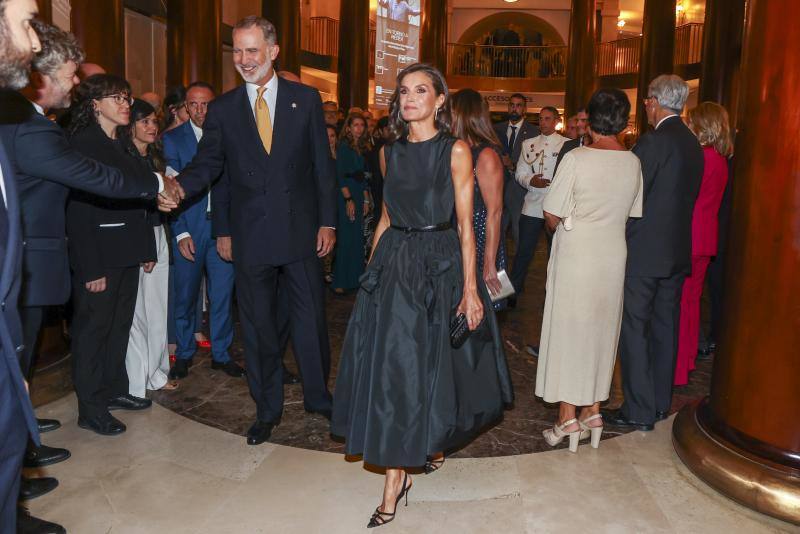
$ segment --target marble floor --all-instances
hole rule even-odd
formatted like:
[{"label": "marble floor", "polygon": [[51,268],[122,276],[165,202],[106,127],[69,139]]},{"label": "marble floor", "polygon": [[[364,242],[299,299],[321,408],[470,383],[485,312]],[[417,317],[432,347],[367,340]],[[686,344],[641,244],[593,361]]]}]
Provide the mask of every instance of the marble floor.
[{"label": "marble floor", "polygon": [[[71,534],[139,534],[161,532],[180,534],[323,533],[328,534],[361,532],[380,497],[382,477],[344,459],[343,455],[272,444],[250,448],[242,437],[197,422],[157,405],[142,413],[118,413],[128,426],[128,432],[118,437],[102,437],[77,428],[75,396],[71,395],[38,408],[38,416],[59,418],[65,426],[45,436],[49,445],[69,447],[73,458],[38,472],[58,477],[62,485],[53,492],[29,503],[32,514],[62,523]],[[708,488],[685,468],[671,447],[671,418],[649,433],[634,432],[603,442],[597,451],[583,445],[575,455],[564,450],[490,458],[450,459],[438,473],[415,476],[407,508],[401,508],[395,521],[380,532],[393,533],[543,533],[566,532],[618,533],[799,533],[800,528],[749,511]]]}]

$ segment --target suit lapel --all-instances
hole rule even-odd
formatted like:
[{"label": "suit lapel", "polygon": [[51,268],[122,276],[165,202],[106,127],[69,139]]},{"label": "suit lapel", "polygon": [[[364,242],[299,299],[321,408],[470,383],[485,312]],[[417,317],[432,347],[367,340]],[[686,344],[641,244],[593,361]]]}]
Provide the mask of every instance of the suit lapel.
[{"label": "suit lapel", "polygon": [[291,107],[293,96],[293,92],[290,84],[279,77],[276,102],[275,107],[275,115],[273,129],[273,137],[272,152],[274,153],[281,143],[282,136],[276,135],[275,132],[279,132],[281,127],[285,122],[289,124],[289,115],[291,112]]},{"label": "suit lapel", "polygon": [[0,279],[0,297],[4,302],[14,281],[14,273],[17,268],[20,257],[18,250],[19,246],[20,230],[19,209],[17,200],[16,177],[2,145],[0,145],[0,164],[2,168],[5,191],[5,198],[6,214],[8,218],[8,240],[4,260],[2,264],[2,275]]}]

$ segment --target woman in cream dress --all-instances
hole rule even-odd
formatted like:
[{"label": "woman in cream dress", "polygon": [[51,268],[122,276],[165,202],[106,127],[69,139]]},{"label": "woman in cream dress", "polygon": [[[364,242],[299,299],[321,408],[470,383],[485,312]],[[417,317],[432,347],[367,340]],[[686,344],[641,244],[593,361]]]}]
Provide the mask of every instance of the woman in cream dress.
[{"label": "woman in cream dress", "polygon": [[[544,200],[544,214],[548,228],[555,232],[547,274],[546,295],[535,393],[547,402],[560,402],[559,417],[553,428],[544,431],[544,436],[552,447],[568,436],[571,451],[576,452],[579,440],[591,435],[593,448],[598,446],[602,431],[599,403],[608,398],[620,331],[627,250],[625,234],[628,217],[642,217],[642,177],[639,159],[617,140],[617,135],[627,127],[630,104],[624,92],[613,89],[601,89],[592,96],[588,108],[592,147],[579,147],[565,155]],[[582,407],[580,417],[576,419],[576,409]]]}]

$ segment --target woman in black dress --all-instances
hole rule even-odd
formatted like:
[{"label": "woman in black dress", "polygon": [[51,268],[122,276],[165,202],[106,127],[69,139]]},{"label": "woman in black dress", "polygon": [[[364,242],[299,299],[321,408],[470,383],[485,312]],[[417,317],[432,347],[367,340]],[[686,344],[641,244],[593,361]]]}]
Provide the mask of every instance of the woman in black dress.
[{"label": "woman in black dress", "polygon": [[[476,242],[476,263],[479,277],[485,283],[490,294],[494,295],[502,289],[498,278],[498,271],[506,268],[506,261],[504,245],[501,238],[501,222],[503,203],[504,169],[500,158],[501,146],[490,120],[488,105],[480,94],[472,89],[463,89],[454,94],[452,99],[453,135],[465,141],[471,148],[474,166],[473,172],[475,188],[474,199],[473,224]],[[505,309],[505,299],[494,303],[494,310]]]},{"label": "woman in black dress", "polygon": [[[472,223],[474,185],[470,149],[465,143],[450,136],[448,93],[442,73],[427,65],[415,64],[400,72],[390,114],[395,141],[382,148],[381,165],[384,172],[384,209],[375,233],[375,247],[364,275],[344,342],[334,397],[332,433],[346,438],[346,454],[362,454],[365,463],[387,467],[383,499],[367,526],[376,527],[393,520],[397,504],[412,486],[406,469],[425,465],[430,458],[466,442],[501,416],[504,402],[511,402],[511,387],[495,319],[486,290],[478,284]],[[453,350],[448,334],[452,317],[464,313],[475,342]],[[456,233],[450,221],[455,208],[458,229]]]}]

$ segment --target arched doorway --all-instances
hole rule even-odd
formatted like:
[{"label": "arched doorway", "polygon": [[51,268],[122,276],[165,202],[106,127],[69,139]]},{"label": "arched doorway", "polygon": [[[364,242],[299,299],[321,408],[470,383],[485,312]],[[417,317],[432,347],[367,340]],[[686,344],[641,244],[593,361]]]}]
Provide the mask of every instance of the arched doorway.
[{"label": "arched doorway", "polygon": [[[559,45],[566,45],[557,29],[545,20],[531,14],[520,12],[502,12],[488,16],[480,20],[465,30],[458,40],[459,43],[467,44],[516,45],[538,46]],[[512,31],[516,36],[508,34]]]}]

